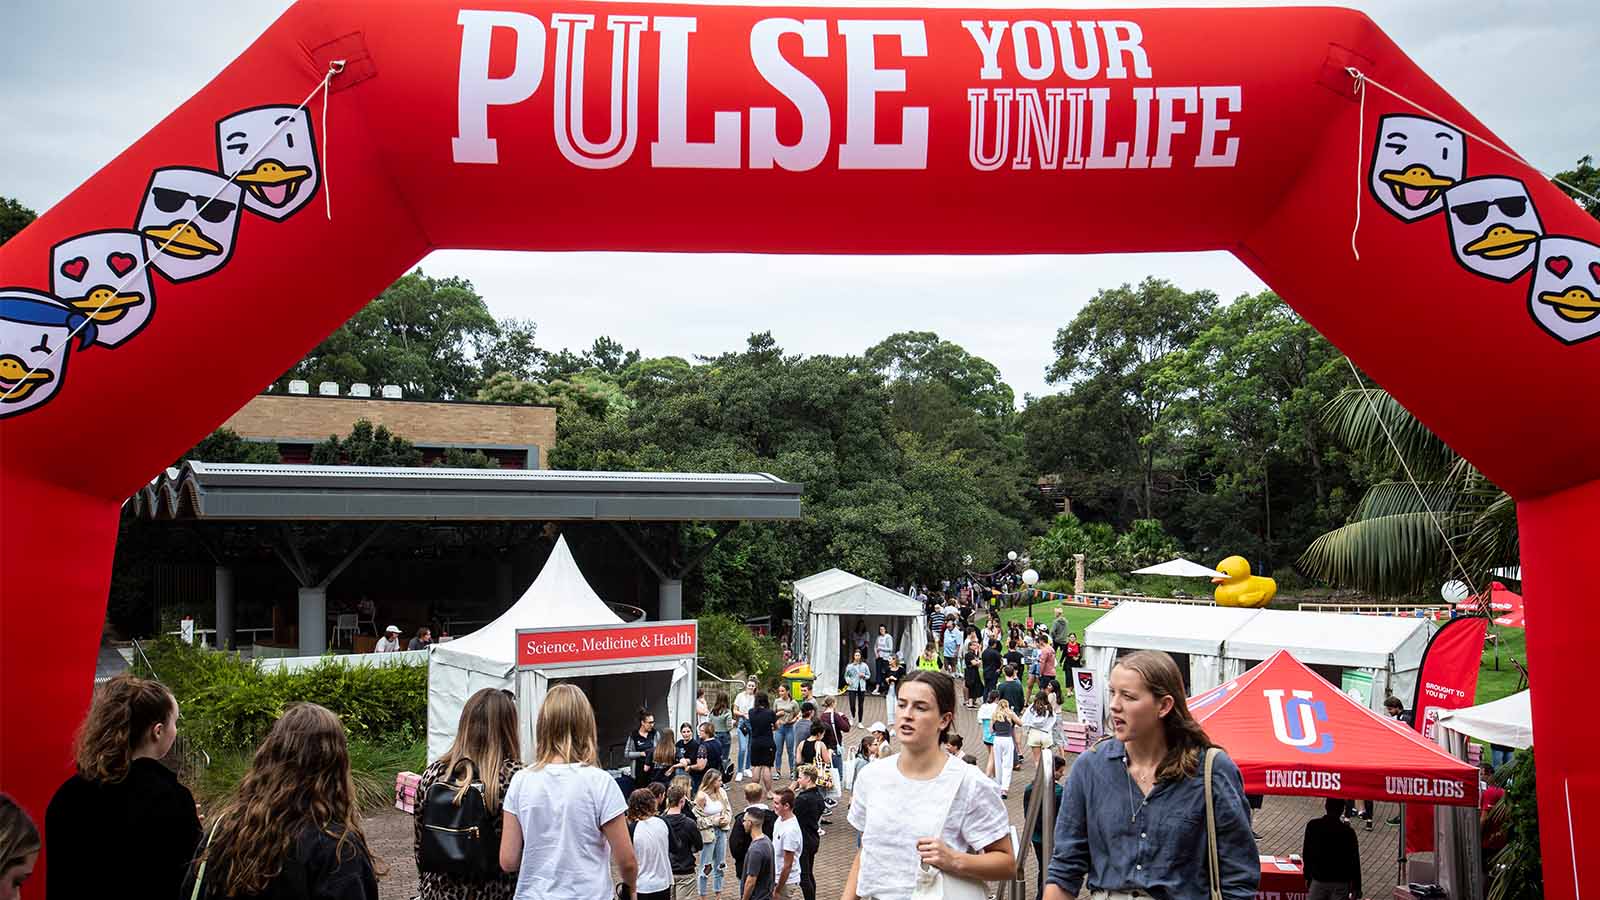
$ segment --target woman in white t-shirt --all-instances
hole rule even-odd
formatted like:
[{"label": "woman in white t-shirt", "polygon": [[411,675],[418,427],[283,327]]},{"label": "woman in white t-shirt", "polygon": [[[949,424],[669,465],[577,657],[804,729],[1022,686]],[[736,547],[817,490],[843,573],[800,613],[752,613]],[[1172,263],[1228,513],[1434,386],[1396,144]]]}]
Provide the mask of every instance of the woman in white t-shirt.
[{"label": "woman in white t-shirt", "polygon": [[941,746],[953,721],[956,695],[953,679],[940,671],[917,671],[906,675],[899,687],[896,720],[902,751],[857,773],[848,820],[861,836],[862,845],[847,877],[841,900],[909,900],[915,887],[920,864],[938,868],[948,875],[980,881],[998,881],[1008,878],[1016,866],[1007,812],[994,783],[983,777],[977,769],[946,753]]},{"label": "woman in white t-shirt", "polygon": [[648,788],[638,788],[629,795],[627,816],[629,829],[637,861],[637,900],[669,900],[673,884],[669,853],[670,841],[668,828],[664,820],[656,815],[657,804],[654,792]]},{"label": "woman in white t-shirt", "polygon": [[550,689],[539,711],[535,763],[515,774],[504,801],[504,823],[499,856],[503,870],[518,873],[515,900],[607,900],[614,894],[611,878],[612,861],[630,892],[635,890],[638,867],[624,818],[627,805],[613,778],[597,766],[595,717],[587,698],[575,686],[563,684]]}]

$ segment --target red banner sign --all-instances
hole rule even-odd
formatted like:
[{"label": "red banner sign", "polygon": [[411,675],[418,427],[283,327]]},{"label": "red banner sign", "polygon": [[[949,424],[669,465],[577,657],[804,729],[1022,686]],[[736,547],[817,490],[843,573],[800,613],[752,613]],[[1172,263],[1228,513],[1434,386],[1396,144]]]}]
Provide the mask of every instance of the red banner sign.
[{"label": "red banner sign", "polygon": [[554,629],[518,630],[517,635],[517,663],[520,668],[693,656],[697,653],[697,626],[695,622],[658,622],[644,624]]},{"label": "red banner sign", "polygon": [[[1435,724],[1443,711],[1473,706],[1488,621],[1484,616],[1456,618],[1444,625],[1431,639],[1419,670],[1413,722],[1425,739],[1433,740]],[[1406,811],[1407,823],[1405,840],[1407,852],[1433,851],[1433,806],[1421,804],[1409,804]]]}]

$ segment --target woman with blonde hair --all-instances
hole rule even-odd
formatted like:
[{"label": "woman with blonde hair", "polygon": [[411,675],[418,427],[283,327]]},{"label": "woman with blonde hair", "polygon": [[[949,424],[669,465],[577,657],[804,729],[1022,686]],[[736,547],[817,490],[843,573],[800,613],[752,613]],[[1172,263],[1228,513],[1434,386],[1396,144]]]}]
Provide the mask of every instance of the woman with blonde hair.
[{"label": "woman with blonde hair", "polygon": [[698,890],[701,897],[707,896],[708,883],[714,893],[720,897],[723,887],[727,846],[732,822],[732,810],[728,795],[724,789],[720,772],[709,772],[695,795],[693,810],[701,831],[703,845],[699,858]]},{"label": "woman with blonde hair", "polygon": [[[1213,876],[1224,900],[1247,900],[1256,896],[1261,871],[1239,770],[1226,754],[1214,745],[1187,708],[1181,674],[1171,657],[1160,651],[1139,651],[1118,661],[1110,673],[1108,706],[1113,734],[1079,756],[1073,765],[1058,813],[1054,850],[1048,866],[1043,900],[1068,900],[1086,886],[1096,897],[1163,896],[1178,900],[1207,900]],[[1210,867],[1206,790],[1208,773],[1216,828],[1216,871]]]},{"label": "woman with blonde hair", "polygon": [[23,809],[8,795],[0,793],[0,900],[18,900],[22,886],[32,874],[41,846],[39,831]]},{"label": "woman with blonde hair", "polygon": [[357,811],[345,730],[336,714],[312,702],[293,705],[276,722],[258,749],[232,800],[215,816],[211,831],[178,896],[212,898],[318,897],[345,900],[377,900],[381,862],[370,852]]},{"label": "woman with blonde hair", "polygon": [[122,673],[100,685],[74,743],[76,773],[58,788],[45,811],[45,829],[52,842],[46,862],[46,889],[49,897],[77,898],[120,895],[137,885],[137,892],[151,896],[175,896],[201,836],[194,797],[160,760],[169,754],[177,735],[178,704],[170,691],[161,683]]},{"label": "woman with blonde hair", "polygon": [[540,708],[536,726],[536,756],[531,766],[515,774],[504,801],[500,862],[505,871],[518,873],[515,897],[521,900],[607,900],[613,893],[611,870],[613,860],[630,895],[636,891],[638,867],[625,822],[627,803],[612,777],[598,766],[596,726],[593,710],[583,692],[569,683],[551,688]]},{"label": "woman with blonde hair", "polygon": [[[418,788],[419,799],[435,784],[446,784],[454,793],[455,803],[460,804],[469,790],[478,784],[488,817],[481,841],[499,851],[502,801],[516,772],[522,769],[516,703],[506,690],[486,687],[471,695],[463,706],[454,742],[444,755],[424,769]],[[422,870],[424,828],[422,803],[417,804],[414,829],[414,847],[419,867],[419,895],[422,900],[510,900],[517,879],[504,871],[486,878]]]},{"label": "woman with blonde hair", "polygon": [[1008,700],[1002,698],[997,700],[991,727],[994,742],[991,756],[994,764],[994,776],[999,786],[1001,799],[1007,799],[1014,764],[1016,760],[1016,737],[1020,733],[1023,722],[1012,709]]}]

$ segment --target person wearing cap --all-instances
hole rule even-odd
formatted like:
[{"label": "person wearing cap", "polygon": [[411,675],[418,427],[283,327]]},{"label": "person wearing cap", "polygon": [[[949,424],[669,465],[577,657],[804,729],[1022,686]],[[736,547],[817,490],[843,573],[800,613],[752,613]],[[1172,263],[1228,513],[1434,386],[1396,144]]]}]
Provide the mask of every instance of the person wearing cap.
[{"label": "person wearing cap", "polygon": [[384,653],[399,652],[401,648],[399,639],[401,632],[398,626],[391,625],[386,628],[384,637],[377,642],[373,653]]}]

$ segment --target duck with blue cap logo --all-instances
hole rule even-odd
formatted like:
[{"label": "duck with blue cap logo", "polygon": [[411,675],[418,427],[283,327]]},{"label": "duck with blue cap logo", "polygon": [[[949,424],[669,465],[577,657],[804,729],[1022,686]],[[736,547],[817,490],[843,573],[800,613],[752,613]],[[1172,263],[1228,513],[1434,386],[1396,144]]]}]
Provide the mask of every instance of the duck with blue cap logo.
[{"label": "duck with blue cap logo", "polygon": [[80,349],[86,349],[97,340],[99,330],[89,314],[65,305],[44,293],[20,288],[0,289],[0,418],[18,414],[40,406],[56,395],[64,381],[74,333]]}]

